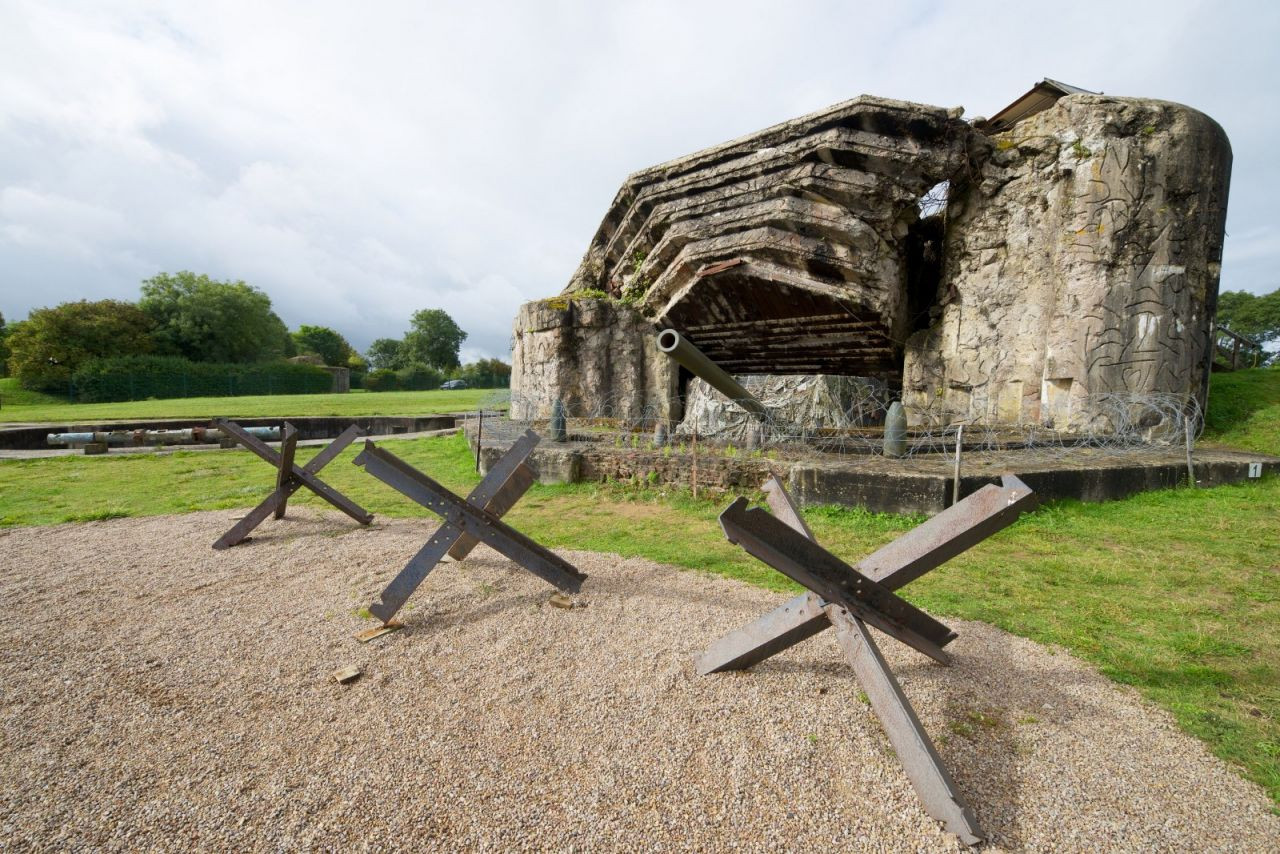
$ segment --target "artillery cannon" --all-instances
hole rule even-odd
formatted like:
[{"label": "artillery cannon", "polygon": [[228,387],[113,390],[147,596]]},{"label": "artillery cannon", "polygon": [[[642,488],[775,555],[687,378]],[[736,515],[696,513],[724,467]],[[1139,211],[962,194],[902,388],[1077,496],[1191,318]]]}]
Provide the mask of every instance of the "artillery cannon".
[{"label": "artillery cannon", "polygon": [[764,405],[731,376],[674,329],[666,329],[659,333],[657,341],[659,349],[692,373],[706,382],[739,406],[762,424],[767,424],[769,417],[768,412]]},{"label": "artillery cannon", "polygon": [[[194,427],[185,429],[162,430],[148,430],[144,429],[128,430],[56,433],[47,434],[46,441],[49,446],[86,446],[96,444],[102,446],[148,446],[198,444],[217,444],[234,439],[219,428]],[[281,431],[279,427],[250,427],[245,430],[262,441],[281,441]]]}]

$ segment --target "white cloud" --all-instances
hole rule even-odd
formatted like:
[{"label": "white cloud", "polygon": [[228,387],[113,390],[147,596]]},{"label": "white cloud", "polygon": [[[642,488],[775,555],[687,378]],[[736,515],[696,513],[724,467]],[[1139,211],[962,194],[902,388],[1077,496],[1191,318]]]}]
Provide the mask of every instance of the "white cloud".
[{"label": "white cloud", "polygon": [[569,278],[618,185],[632,171],[864,92],[992,113],[1045,75],[1110,92],[1182,100],[1220,120],[1232,138],[1236,157],[1223,288],[1270,291],[1279,254],[1267,190],[1279,182],[1271,143],[1280,131],[1272,85],[1280,11],[1178,3],[1045,5],[906,3],[859,8],[838,2],[439,4],[83,2],[55,4],[8,2],[0,15],[0,312],[17,319],[32,307],[86,297],[135,298],[142,277],[185,268],[252,283],[268,292],[286,323],[330,324],[361,347],[376,337],[401,335],[416,308],[445,307],[470,334],[466,354],[506,356],[512,317],[519,302],[557,292]]}]

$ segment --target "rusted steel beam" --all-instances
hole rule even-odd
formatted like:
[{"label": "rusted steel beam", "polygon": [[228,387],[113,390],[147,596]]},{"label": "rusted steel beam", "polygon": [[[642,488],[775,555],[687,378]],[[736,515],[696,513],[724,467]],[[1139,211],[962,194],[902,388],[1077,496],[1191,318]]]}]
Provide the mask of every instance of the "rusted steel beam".
[{"label": "rusted steel beam", "polygon": [[[362,524],[369,524],[372,520],[372,515],[315,476],[315,471],[294,465],[291,470],[294,476],[305,486],[335,507]],[[255,454],[275,466],[280,466],[280,455],[268,446],[232,422],[218,419],[219,428],[228,431],[238,441]],[[330,444],[330,448],[341,443],[325,461],[327,462],[343,450],[355,437],[363,435],[363,431],[353,425]]]},{"label": "rusted steel beam", "polygon": [[[457,560],[462,559],[481,541],[445,521],[380,594],[379,601],[370,606],[370,612],[385,622],[389,621],[446,554]],[[470,504],[483,507],[491,514],[500,517],[518,500],[534,481],[525,461],[539,441],[539,437],[531,431],[526,431],[473,490],[466,500]]]},{"label": "rusted steel beam", "polygon": [[[284,434],[281,445],[280,455],[281,459],[277,472],[277,490],[281,490],[293,480],[292,471],[299,432],[290,424],[286,423]],[[274,513],[274,518],[278,520],[284,517],[286,511],[289,494],[285,492],[277,503]]]},{"label": "rusted steel beam", "polygon": [[925,810],[966,845],[975,845],[986,838],[974,814],[957,787],[905,694],[883,657],[866,625],[838,606],[828,606],[827,614],[836,631],[837,639],[897,755]]},{"label": "rusted steel beam", "polygon": [[695,661],[695,670],[700,675],[749,668],[829,628],[831,624],[824,610],[821,597],[806,591],[751,623],[716,640]]},{"label": "rusted steel beam", "polygon": [[274,514],[277,519],[283,518],[288,498],[304,485],[362,524],[370,524],[372,515],[318,478],[317,473],[340,454],[357,436],[363,435],[363,431],[353,424],[304,466],[300,467],[293,463],[298,431],[286,422],[282,452],[278,453],[240,426],[224,419],[218,419],[216,423],[225,434],[232,437],[277,468],[276,488],[266,499],[248,513],[212,545],[214,549],[221,550],[240,543],[269,516]]},{"label": "rusted steel beam", "polygon": [[[523,462],[511,474],[496,493],[483,507],[486,511],[500,518],[504,516],[533,484],[536,479],[531,469]],[[449,551],[448,556],[455,560],[463,560],[480,541],[464,533]]]},{"label": "rusted steel beam", "polygon": [[766,497],[766,502],[774,516],[779,520],[806,538],[816,543],[816,539],[783,485],[775,476],[770,476],[762,486],[762,490]]},{"label": "rusted steel beam", "polygon": [[[483,542],[558,588],[571,593],[578,592],[586,576],[565,560],[503,522],[497,516],[463,499],[388,451],[367,440],[365,447],[354,461],[372,475],[443,518],[447,524],[438,529],[424,548],[419,566],[410,573],[410,567],[405,568],[406,586],[419,571],[422,576],[457,542],[459,531]],[[393,613],[398,604],[384,600],[384,604],[371,607],[370,612],[381,617],[388,612]]]},{"label": "rusted steel beam", "polygon": [[747,499],[740,497],[721,514],[720,521],[729,541],[743,547],[746,551],[816,593],[827,602],[838,603],[863,620],[943,664],[950,664],[949,657],[941,648],[956,636],[945,625],[894,594],[886,587],[863,575],[824,549],[761,509],[750,509]]},{"label": "rusted steel beam", "polygon": [[1040,500],[1027,485],[1014,475],[1004,475],[1000,486],[988,484],[860,561],[857,565],[859,571],[893,589],[903,586],[1012,524],[1021,514],[1036,509]]},{"label": "rusted steel beam", "polygon": [[[1005,475],[1001,486],[987,485],[855,564],[857,571],[894,591],[1011,524],[1020,514],[1038,507],[1038,498],[1017,476]],[[771,613],[716,642],[698,662],[699,673],[748,668],[830,627],[823,614],[801,608],[805,593]],[[781,483],[771,477],[763,487],[773,515],[799,532],[813,539]]]},{"label": "rusted steel beam", "polygon": [[[831,626],[836,629],[837,639],[926,811],[964,844],[973,846],[985,838],[973,813],[954,782],[864,622],[839,604],[826,602],[813,591],[793,599],[753,623],[716,641],[695,663],[700,674],[748,667]],[[814,537],[780,482],[773,477],[763,486],[767,501],[778,523],[812,542]],[[913,547],[897,552],[903,563],[899,572],[881,573],[884,584],[911,580],[924,560],[942,558],[946,551],[934,536],[925,536]],[[1006,507],[1016,507],[1027,498],[1019,494],[1026,486],[1016,481],[994,490],[1002,493]],[[986,519],[1000,514],[983,505]]]},{"label": "rusted steel beam", "polygon": [[262,502],[251,510],[217,540],[212,547],[216,550],[222,550],[238,544],[246,539],[251,532],[271,515],[279,503],[284,500],[299,487],[296,482],[285,488],[277,488]]}]

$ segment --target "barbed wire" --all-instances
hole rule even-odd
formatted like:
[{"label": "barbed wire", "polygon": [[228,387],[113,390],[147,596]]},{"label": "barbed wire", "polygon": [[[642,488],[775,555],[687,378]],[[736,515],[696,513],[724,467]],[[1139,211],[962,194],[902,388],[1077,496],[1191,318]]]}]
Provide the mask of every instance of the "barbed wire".
[{"label": "barbed wire", "polygon": [[[701,453],[765,451],[780,459],[804,458],[819,454],[851,456],[885,456],[885,418],[898,394],[883,385],[861,382],[803,420],[789,404],[766,406],[766,416],[758,420],[718,393],[691,407],[683,420],[673,423],[666,412],[654,406],[637,407],[632,397],[607,397],[589,404],[567,400],[564,405],[568,438],[577,442],[596,442],[621,448],[687,447],[696,440]],[[978,417],[949,408],[940,401],[926,408],[905,407],[908,423],[900,455],[905,458],[953,455],[959,438],[964,453],[1034,452],[1041,460],[1083,455],[1094,457],[1182,447],[1197,440],[1204,426],[1200,408],[1194,396],[1160,393],[1099,393],[1072,399],[1072,410],[1088,417],[1062,430],[1046,423],[1012,423],[998,419],[994,412]],[[513,439],[530,426],[546,435],[551,406],[544,400],[500,390],[482,400],[485,435],[496,439]]]}]

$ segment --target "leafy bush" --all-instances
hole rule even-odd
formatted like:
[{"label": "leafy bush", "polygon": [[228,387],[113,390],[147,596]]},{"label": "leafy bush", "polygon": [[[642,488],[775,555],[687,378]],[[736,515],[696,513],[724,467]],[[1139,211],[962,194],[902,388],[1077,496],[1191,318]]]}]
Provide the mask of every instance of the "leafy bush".
[{"label": "leafy bush", "polygon": [[324,368],[280,361],[244,364],[195,362],[172,356],[124,356],[89,360],[74,373],[72,380],[77,397],[84,402],[139,400],[154,398],[212,397],[246,395],[328,393],[332,386],[332,377]]},{"label": "leafy bush", "polygon": [[363,383],[365,390],[372,392],[393,391],[399,388],[395,370],[383,368],[372,371],[365,375]]},{"label": "leafy bush", "polygon": [[315,354],[321,358],[321,364],[332,366],[348,366],[348,359],[357,353],[340,333],[328,327],[308,325],[304,324],[291,334],[299,354]]},{"label": "leafy bush", "polygon": [[271,309],[271,300],[265,293],[240,281],[215,281],[204,275],[184,271],[174,274],[161,273],[142,283],[142,298],[137,306],[155,322],[154,334],[158,352],[173,354],[201,362],[250,363],[293,355],[296,347],[283,322]]},{"label": "leafy bush", "polygon": [[444,381],[444,374],[440,371],[423,363],[413,363],[395,373],[400,389],[414,391],[438,389]]},{"label": "leafy bush", "polygon": [[498,359],[481,359],[450,372],[449,379],[463,379],[470,388],[504,388],[509,386],[511,369],[510,365]]}]

